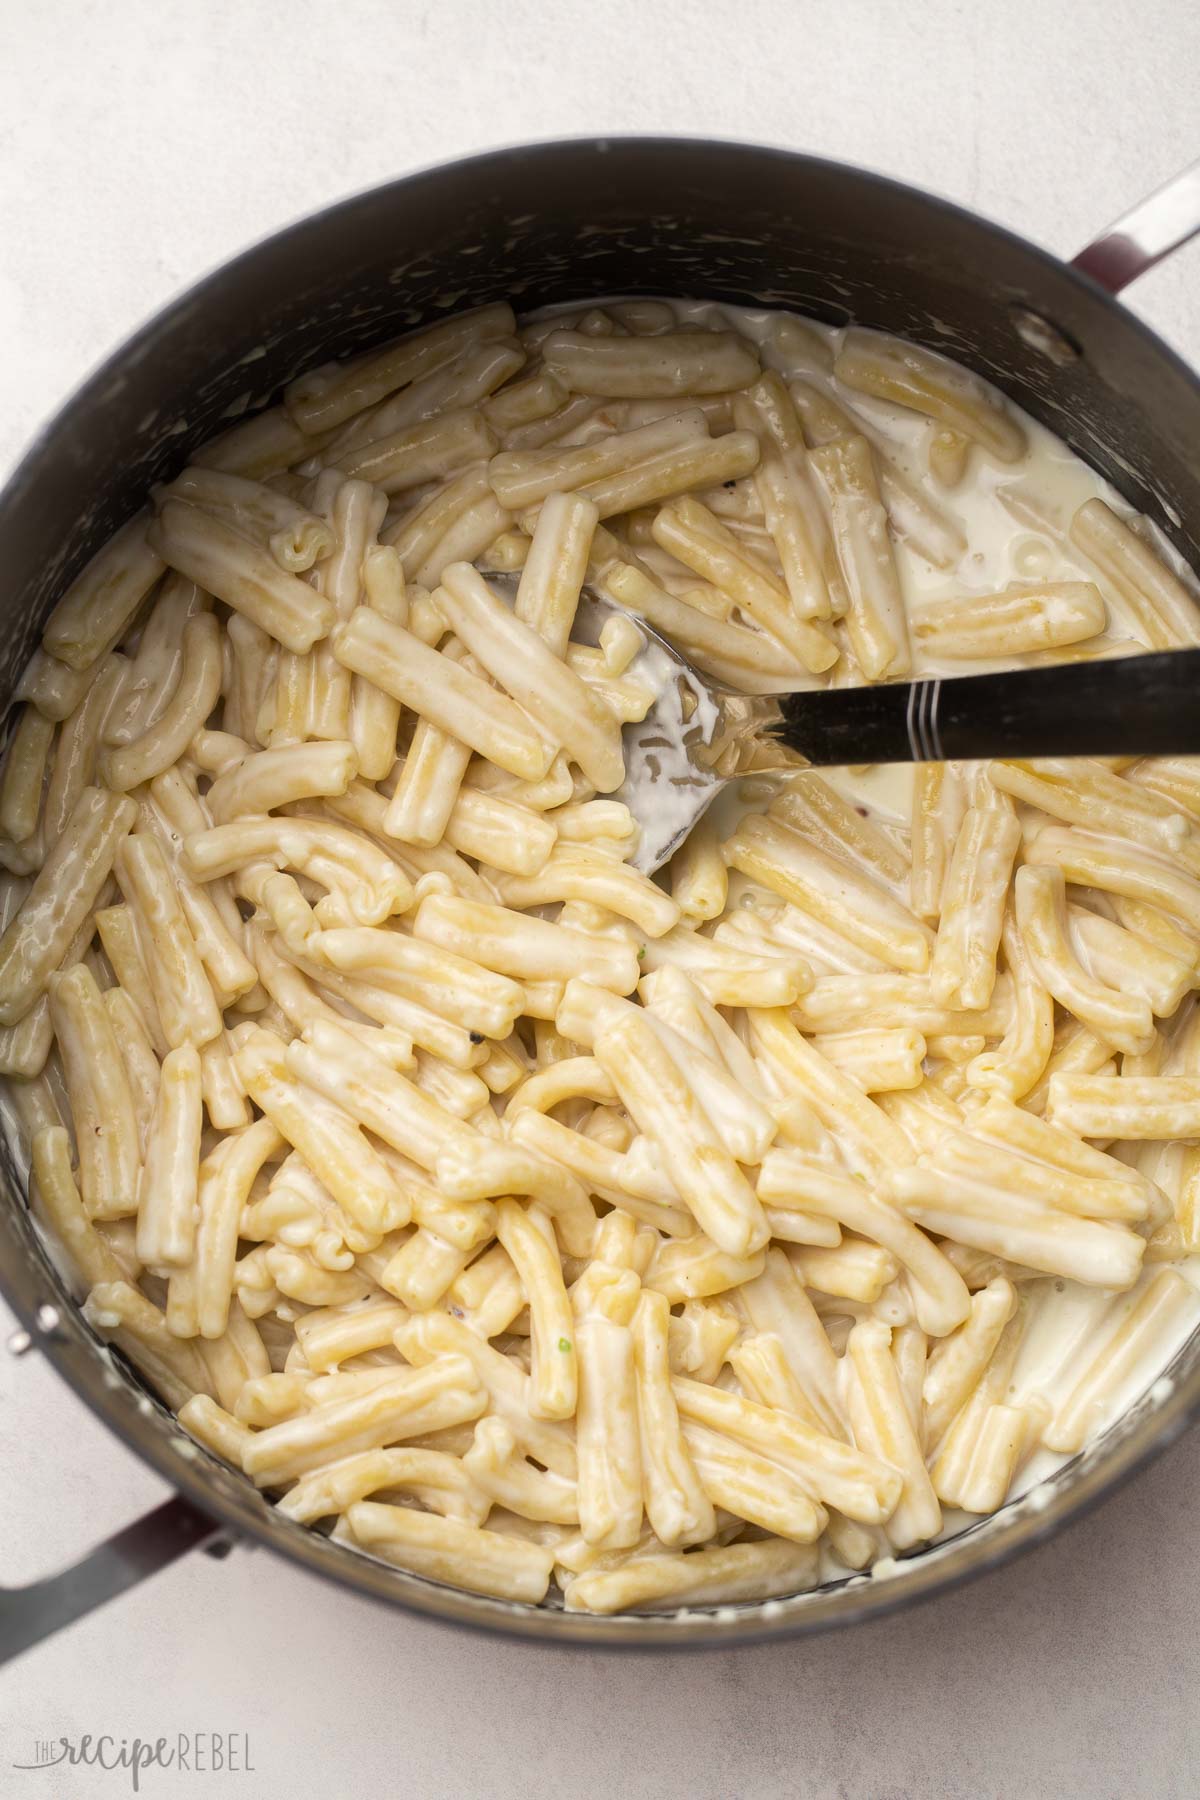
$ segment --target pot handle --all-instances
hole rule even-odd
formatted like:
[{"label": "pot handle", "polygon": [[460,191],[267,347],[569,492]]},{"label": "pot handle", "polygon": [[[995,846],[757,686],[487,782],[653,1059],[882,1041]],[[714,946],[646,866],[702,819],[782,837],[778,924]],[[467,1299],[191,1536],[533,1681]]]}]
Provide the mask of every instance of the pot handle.
[{"label": "pot handle", "polygon": [[19,1588],[0,1588],[0,1666],[90,1612],[201,1544],[213,1555],[225,1555],[233,1545],[221,1526],[182,1495],[176,1494],[65,1568]]},{"label": "pot handle", "polygon": [[1131,209],[1072,259],[1072,264],[1114,295],[1200,232],[1200,161],[1178,175]]}]

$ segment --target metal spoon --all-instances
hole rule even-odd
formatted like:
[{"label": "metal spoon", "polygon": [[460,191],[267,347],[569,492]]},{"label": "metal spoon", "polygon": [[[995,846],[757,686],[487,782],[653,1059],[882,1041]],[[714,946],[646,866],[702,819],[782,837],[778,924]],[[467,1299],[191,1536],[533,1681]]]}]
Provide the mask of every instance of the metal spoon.
[{"label": "metal spoon", "polygon": [[[849,688],[808,689],[777,696],[746,696],[711,683],[646,622],[586,587],[571,634],[576,641],[595,644],[608,617],[633,617],[647,644],[630,671],[650,676],[658,695],[644,720],[624,726],[625,782],[611,797],[626,804],[642,830],[633,865],[650,874],[671,857],[727,781],[750,773],[853,764],[1071,756],[1200,754],[1200,648],[1138,654],[1030,669]],[[488,581],[510,598],[516,593],[517,577],[489,574]]]}]

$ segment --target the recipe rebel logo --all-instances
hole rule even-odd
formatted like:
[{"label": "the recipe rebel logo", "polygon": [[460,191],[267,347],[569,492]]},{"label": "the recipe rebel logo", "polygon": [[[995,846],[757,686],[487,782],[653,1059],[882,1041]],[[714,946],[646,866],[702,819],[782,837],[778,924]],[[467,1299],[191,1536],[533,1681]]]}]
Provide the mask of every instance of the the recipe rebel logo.
[{"label": "the recipe rebel logo", "polygon": [[73,1739],[66,1736],[35,1740],[32,1759],[12,1762],[14,1770],[41,1771],[54,1767],[127,1771],[132,1793],[142,1792],[142,1776],[149,1771],[169,1769],[194,1774],[251,1774],[256,1772],[248,1733],[196,1732],[146,1739],[87,1733]]}]

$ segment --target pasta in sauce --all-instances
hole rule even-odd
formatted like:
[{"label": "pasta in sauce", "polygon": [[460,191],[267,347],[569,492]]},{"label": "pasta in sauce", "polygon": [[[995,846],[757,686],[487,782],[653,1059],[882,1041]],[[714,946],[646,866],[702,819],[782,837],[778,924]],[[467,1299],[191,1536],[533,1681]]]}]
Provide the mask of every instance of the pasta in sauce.
[{"label": "pasta in sauce", "polygon": [[[0,1056],[8,1130],[30,1172],[30,1202],[95,1330],[131,1360],[196,1440],[265,1490],[288,1517],[416,1573],[504,1599],[604,1612],[789,1594],[918,1548],[1075,1453],[1149,1382],[1200,1318],[1200,765],[1174,758],[935,765],[750,779],[699,826],[656,881],[629,866],[638,827],[621,803],[622,733],[657,697],[640,617],[715,679],[754,692],[1200,643],[1200,614],[1189,579],[1093,473],[973,375],[913,344],[764,311],[639,298],[518,320],[499,303],[294,381],[278,406],[211,443],[93,561],[55,608],[26,676],[0,784]],[[571,638],[583,583],[624,607],[593,647]],[[511,608],[487,581],[499,570],[521,576]]]}]

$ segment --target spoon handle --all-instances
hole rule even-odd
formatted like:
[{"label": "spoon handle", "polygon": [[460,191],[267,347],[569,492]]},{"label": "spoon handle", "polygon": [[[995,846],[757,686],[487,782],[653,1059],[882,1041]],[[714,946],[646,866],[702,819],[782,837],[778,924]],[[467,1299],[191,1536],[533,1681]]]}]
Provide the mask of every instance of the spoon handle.
[{"label": "spoon handle", "polygon": [[1200,647],[962,677],[795,693],[782,699],[783,726],[774,734],[816,766],[1058,756],[1200,754]]}]

